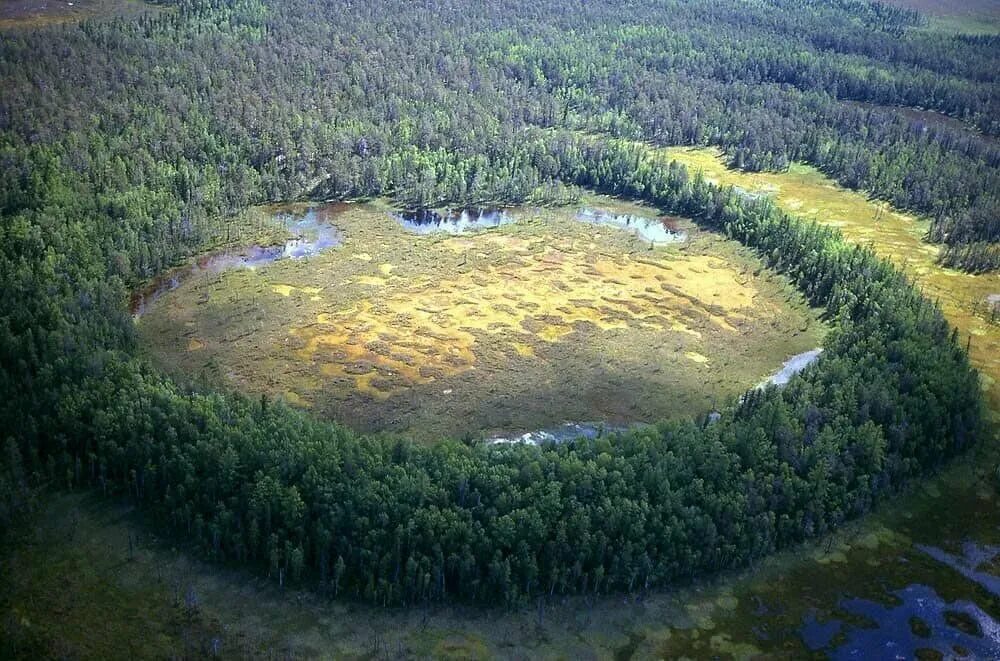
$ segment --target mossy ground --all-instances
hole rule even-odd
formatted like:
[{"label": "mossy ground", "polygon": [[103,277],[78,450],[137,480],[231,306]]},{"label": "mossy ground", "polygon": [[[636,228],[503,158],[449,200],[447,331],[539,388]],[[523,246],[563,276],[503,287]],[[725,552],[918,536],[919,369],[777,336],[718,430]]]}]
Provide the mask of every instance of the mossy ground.
[{"label": "mossy ground", "polygon": [[[419,236],[405,232],[381,204],[355,205],[333,217],[344,236],[343,246],[303,261],[284,260],[254,271],[240,270],[192,279],[154,303],[137,324],[152,360],[174,374],[285,399],[363,431],[389,431],[425,441],[500,431],[525,431],[568,421],[598,420],[621,424],[710,411],[780,368],[784,359],[820,345],[824,328],[786,280],[767,271],[746,249],[681,221],[691,238],[688,244],[653,248],[627,233],[574,221],[575,209],[513,211],[519,222],[475,234]],[[650,216],[656,211],[605,198],[593,198],[588,204]]]}]

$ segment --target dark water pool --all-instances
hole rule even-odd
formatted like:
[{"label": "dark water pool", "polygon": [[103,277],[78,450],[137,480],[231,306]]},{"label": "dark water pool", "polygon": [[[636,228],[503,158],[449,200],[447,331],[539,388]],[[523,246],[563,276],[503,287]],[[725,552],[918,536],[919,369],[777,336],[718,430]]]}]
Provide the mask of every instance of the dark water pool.
[{"label": "dark water pool", "polygon": [[608,434],[626,431],[629,427],[619,426],[611,426],[604,423],[564,423],[562,425],[529,432],[518,435],[502,436],[493,436],[487,439],[486,443],[492,445],[514,444],[541,445],[545,443],[563,443],[577,440],[581,438],[592,439]]},{"label": "dark water pool", "polygon": [[823,651],[832,659],[895,659],[940,658],[996,659],[1000,653],[1000,624],[976,604],[965,600],[946,601],[933,588],[920,584],[912,584],[891,593],[894,603],[888,605],[865,599],[847,598],[840,602],[839,609],[854,619],[866,622],[866,626],[852,625],[841,619],[817,620],[814,614],[809,614],[803,624],[801,636],[813,652]]},{"label": "dark water pool", "polygon": [[303,212],[278,211],[274,213],[274,219],[285,227],[292,237],[283,243],[269,246],[253,245],[213,252],[199,256],[192,264],[174,269],[157,277],[143,288],[133,293],[130,306],[133,316],[138,317],[144,313],[148,306],[192,276],[205,273],[218,273],[233,269],[255,269],[283,259],[300,259],[314,255],[339,245],[342,240],[341,232],[332,224],[332,217],[340,209],[336,204],[311,208]]},{"label": "dark water pool", "polygon": [[390,214],[406,229],[414,233],[425,235],[437,233],[460,234],[496,227],[514,222],[513,216],[504,209],[496,208],[468,208],[461,209],[438,211],[428,209],[401,211]]},{"label": "dark water pool", "polygon": [[687,234],[679,229],[672,218],[650,218],[625,214],[618,214],[605,210],[589,208],[583,208],[576,215],[577,220],[597,225],[616,227],[633,233],[642,239],[658,245],[676,243],[681,243],[687,240]]}]

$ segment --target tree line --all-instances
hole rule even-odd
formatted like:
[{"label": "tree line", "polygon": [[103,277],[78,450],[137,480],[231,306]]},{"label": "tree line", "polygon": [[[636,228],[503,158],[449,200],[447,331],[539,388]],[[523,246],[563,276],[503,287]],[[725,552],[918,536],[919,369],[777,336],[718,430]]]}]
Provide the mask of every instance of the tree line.
[{"label": "tree line", "polygon": [[[950,264],[980,271],[996,268],[1000,177],[997,37],[950,35],[922,28],[915,13],[868,2],[693,2],[567,3],[560,0],[467,3],[448,0],[335,4],[288,0],[177,0],[161,15],[6,34],[0,46],[0,144],[15,153],[43,148],[89,178],[112,216],[130,227],[117,236],[127,271],[147,277],[220,233],[218,225],[253,201],[289,199],[315,189],[377,193],[391,174],[387,161],[410,149],[450,151],[473,158],[517,140],[525,127],[574,129],[666,145],[718,145],[740,169],[780,170],[796,159],[812,163],[844,184],[932,218],[928,239],[949,246],[943,253]],[[892,106],[914,106],[936,110],[966,122],[970,129],[905,116]],[[3,174],[16,177],[26,160],[12,155]]]}]

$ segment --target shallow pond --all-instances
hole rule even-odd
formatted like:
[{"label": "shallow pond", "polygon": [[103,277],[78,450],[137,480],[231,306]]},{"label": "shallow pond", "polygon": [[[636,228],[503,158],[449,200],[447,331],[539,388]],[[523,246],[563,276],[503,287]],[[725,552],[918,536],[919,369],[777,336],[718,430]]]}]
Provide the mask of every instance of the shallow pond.
[{"label": "shallow pond", "polygon": [[[1000,649],[1000,625],[976,604],[966,600],[946,601],[933,588],[920,584],[913,584],[891,594],[897,604],[887,605],[866,599],[850,598],[841,600],[839,607],[846,615],[875,623],[875,627],[850,626],[842,620],[834,618],[822,622],[816,619],[815,613],[809,613],[800,633],[810,650],[826,652],[831,659],[848,659],[869,658],[877,650],[885,650],[890,658],[908,659],[926,657],[936,652],[947,658],[994,658]],[[837,644],[837,637],[844,641]]]},{"label": "shallow pond", "polygon": [[626,214],[621,214],[599,209],[585,207],[578,212],[576,219],[591,224],[615,227],[633,233],[641,239],[658,245],[676,243],[681,243],[687,240],[687,234],[679,229],[671,218],[651,218]]},{"label": "shallow pond", "polygon": [[793,376],[803,371],[817,360],[823,351],[821,347],[794,356],[785,361],[781,369],[760,384],[758,387],[764,387],[768,385],[782,386],[787,384]]},{"label": "shallow pond", "polygon": [[402,211],[391,214],[404,228],[411,232],[424,235],[438,233],[457,235],[497,227],[514,222],[513,216],[504,209],[496,208],[466,208],[468,209],[445,210],[441,212],[429,209]]},{"label": "shallow pond", "polygon": [[584,439],[592,440],[610,434],[626,431],[629,427],[609,425],[605,423],[580,423],[568,422],[558,426],[537,430],[517,435],[501,435],[489,437],[485,442],[490,445],[519,444],[534,445],[538,446],[547,443],[562,443]]},{"label": "shallow pond", "polygon": [[207,273],[218,273],[233,269],[255,269],[283,259],[300,259],[314,255],[339,245],[343,239],[341,233],[332,223],[332,218],[341,208],[337,204],[310,208],[300,213],[278,209],[273,216],[274,221],[282,225],[291,236],[285,243],[265,246],[255,245],[233,248],[201,255],[191,264],[171,270],[155,278],[143,288],[133,293],[130,305],[131,313],[136,317],[142,316],[150,305],[166,293],[175,289],[188,278]]}]

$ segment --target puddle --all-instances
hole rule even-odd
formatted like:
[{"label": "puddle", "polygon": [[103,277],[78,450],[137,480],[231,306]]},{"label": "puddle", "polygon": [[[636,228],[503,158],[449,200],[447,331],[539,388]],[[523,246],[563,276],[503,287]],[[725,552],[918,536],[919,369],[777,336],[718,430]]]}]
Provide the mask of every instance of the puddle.
[{"label": "puddle", "polygon": [[469,208],[468,209],[446,210],[442,212],[426,209],[398,212],[391,214],[405,229],[416,234],[427,235],[437,233],[444,233],[454,235],[472,232],[479,230],[493,228],[514,222],[514,217],[502,208]]},{"label": "puddle", "polygon": [[833,619],[820,622],[817,618],[815,608],[806,615],[800,630],[800,634],[807,647],[812,651],[818,651],[827,647],[841,630],[842,624],[839,620]]},{"label": "puddle", "polygon": [[629,427],[619,426],[613,426],[602,423],[565,423],[559,426],[530,432],[515,436],[492,436],[485,441],[489,445],[518,444],[533,445],[537,446],[547,443],[562,443],[577,440],[581,438],[594,439],[606,435],[626,431]]},{"label": "puddle", "polygon": [[792,357],[783,363],[783,367],[780,370],[757,386],[763,388],[769,385],[785,386],[793,376],[801,372],[817,360],[822,352],[823,348],[818,348],[797,355]]},{"label": "puddle", "polygon": [[629,231],[644,240],[659,245],[675,243],[681,243],[687,240],[687,233],[678,230],[670,218],[649,218],[625,214],[617,214],[604,210],[588,208],[583,208],[576,214],[576,219],[591,224],[609,226]]},{"label": "puddle", "polygon": [[[819,625],[812,616],[807,618],[800,634],[814,652],[826,648],[831,659],[852,659],[871,658],[874,651],[881,650],[879,658],[896,659],[931,658],[932,650],[947,658],[995,658],[1000,646],[1000,624],[973,602],[962,600],[947,602],[930,587],[920,584],[912,584],[903,589],[892,592],[897,604],[888,606],[861,598],[843,599],[838,607],[853,617],[868,621],[876,626],[850,626],[839,620],[832,620]],[[834,645],[832,651],[827,647],[840,631],[843,626],[843,643]]]},{"label": "puddle", "polygon": [[341,232],[329,222],[337,210],[333,204],[309,209],[304,213],[279,212],[274,214],[274,219],[283,225],[293,237],[282,244],[267,246],[254,245],[211,253],[200,256],[190,265],[177,268],[159,276],[143,288],[133,293],[130,306],[133,317],[141,317],[150,305],[166,293],[175,289],[184,281],[192,276],[207,273],[218,273],[233,269],[254,269],[284,259],[300,259],[314,255],[339,245],[342,240]]},{"label": "puddle", "polygon": [[988,573],[980,570],[980,566],[990,563],[1000,554],[1000,547],[988,546],[981,546],[973,542],[964,542],[962,549],[962,556],[952,555],[938,548],[926,545],[918,544],[915,547],[932,558],[956,571],[969,580],[974,582],[1000,599],[1000,577]]}]

